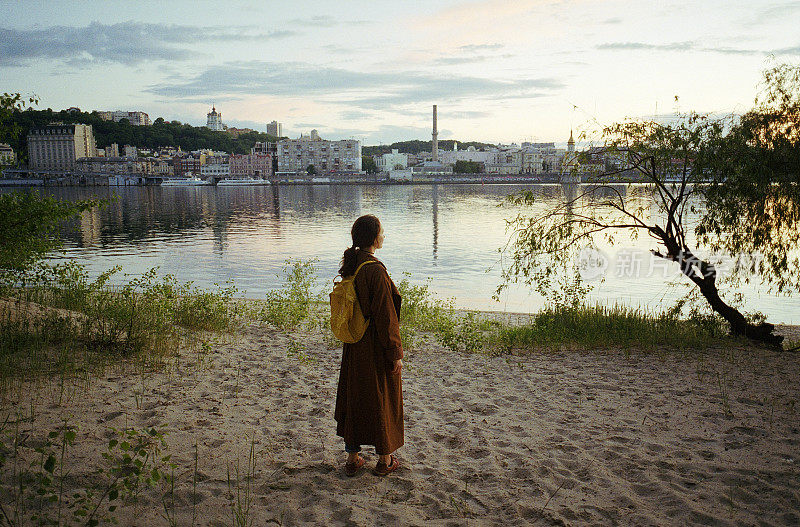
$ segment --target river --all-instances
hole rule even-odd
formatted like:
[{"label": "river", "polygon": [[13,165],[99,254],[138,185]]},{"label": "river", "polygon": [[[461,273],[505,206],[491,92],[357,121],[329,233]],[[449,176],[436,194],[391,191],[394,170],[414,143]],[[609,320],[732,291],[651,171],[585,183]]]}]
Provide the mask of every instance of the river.
[{"label": "river", "polygon": [[[350,245],[349,229],[356,216],[369,213],[379,216],[384,226],[387,240],[377,256],[385,262],[395,282],[406,277],[415,284],[430,283],[431,290],[462,308],[530,313],[540,308],[546,300],[520,286],[511,287],[498,302],[491,298],[501,279],[502,255],[498,251],[508,240],[505,221],[518,211],[500,206],[507,194],[531,187],[540,195],[539,207],[554,206],[576,189],[560,185],[309,185],[293,186],[164,188],[158,187],[53,187],[36,190],[70,201],[88,197],[113,198],[111,204],[84,215],[65,231],[64,257],[81,261],[93,275],[120,264],[127,274],[139,274],[152,267],[205,288],[232,280],[244,297],[258,298],[281,284],[281,270],[287,259],[315,260],[320,287],[325,287],[335,276],[343,250]],[[617,303],[652,310],[666,309],[690,289],[673,264],[655,259],[647,252],[656,246],[650,239],[621,239],[613,246],[599,242],[607,266],[585,275],[594,287],[589,301],[610,304]],[[800,324],[800,298],[771,295],[762,287],[747,284],[736,291],[743,294],[745,311],[761,311],[773,322]],[[628,202],[650,213],[655,210],[647,186],[618,186]]]}]

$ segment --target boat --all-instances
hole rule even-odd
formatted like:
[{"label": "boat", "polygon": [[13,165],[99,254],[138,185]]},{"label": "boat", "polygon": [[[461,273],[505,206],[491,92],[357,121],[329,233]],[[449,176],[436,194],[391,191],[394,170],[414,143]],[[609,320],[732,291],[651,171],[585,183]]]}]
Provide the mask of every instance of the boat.
[{"label": "boat", "polygon": [[161,186],[200,186],[209,185],[213,184],[209,181],[201,178],[191,177],[193,178],[178,178],[164,179],[161,184]]},{"label": "boat", "polygon": [[223,179],[218,182],[216,186],[237,186],[260,185],[269,185],[271,181],[263,179],[245,178],[239,179]]}]

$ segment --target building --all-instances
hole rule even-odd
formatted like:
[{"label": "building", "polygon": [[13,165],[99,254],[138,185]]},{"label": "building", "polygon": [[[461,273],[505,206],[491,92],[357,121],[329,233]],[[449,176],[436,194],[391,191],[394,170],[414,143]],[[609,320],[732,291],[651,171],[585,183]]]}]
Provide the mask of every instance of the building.
[{"label": "building", "polygon": [[201,164],[200,173],[200,177],[204,179],[227,179],[230,175],[230,169],[229,160],[225,158],[224,162],[217,162]]},{"label": "building", "polygon": [[0,143],[0,166],[5,165],[11,165],[15,164],[16,160],[16,155],[14,151],[9,144],[4,143]]},{"label": "building", "polygon": [[112,143],[112,144],[106,147],[105,150],[105,156],[108,157],[119,157],[119,148],[117,143]]},{"label": "building", "polygon": [[229,162],[230,166],[230,178],[246,178],[265,179],[272,175],[272,156],[268,154],[262,154],[252,153],[250,154],[242,154],[232,155]]},{"label": "building", "polygon": [[73,170],[77,159],[88,157],[94,157],[96,153],[96,147],[91,125],[79,124],[53,124],[41,127],[32,128],[27,137],[30,168],[34,169],[55,170]]},{"label": "building", "polygon": [[282,131],[282,124],[276,121],[271,121],[273,122],[268,123],[266,127],[266,134],[279,138],[283,136]]},{"label": "building", "polygon": [[117,123],[123,119],[127,119],[131,124],[137,126],[150,125],[152,124],[148,114],[140,111],[121,111],[99,111],[97,112],[101,119],[106,120],[112,120]]},{"label": "building", "polygon": [[522,149],[514,146],[508,146],[499,148],[495,158],[485,165],[486,172],[490,174],[507,175],[516,175],[522,173],[523,159]]},{"label": "building", "polygon": [[408,155],[401,153],[396,149],[392,149],[391,153],[386,153],[376,157],[376,165],[378,169],[383,172],[387,172],[398,169],[404,169],[408,167]]},{"label": "building", "polygon": [[222,114],[217,112],[214,105],[212,107],[212,111],[207,114],[207,123],[206,127],[214,131],[224,131],[225,127],[222,121]]},{"label": "building", "polygon": [[188,157],[175,157],[173,160],[173,172],[175,177],[199,177],[202,165],[200,158]]},{"label": "building", "polygon": [[318,174],[337,172],[358,172],[362,171],[361,160],[361,142],[353,139],[336,141],[322,140],[315,129],[309,136],[302,136],[298,139],[283,139],[277,142],[278,172],[304,172],[312,164]]},{"label": "building", "polygon": [[134,158],[138,157],[137,147],[129,145],[125,145],[124,148],[124,157],[130,158]]}]

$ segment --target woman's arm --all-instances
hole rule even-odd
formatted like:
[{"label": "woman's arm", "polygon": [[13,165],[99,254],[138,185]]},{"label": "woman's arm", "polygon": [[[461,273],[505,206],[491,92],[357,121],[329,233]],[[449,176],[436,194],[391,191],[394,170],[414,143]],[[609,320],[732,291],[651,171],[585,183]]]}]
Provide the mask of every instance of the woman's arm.
[{"label": "woman's arm", "polygon": [[[371,277],[371,286],[372,294],[370,310],[372,322],[375,326],[378,340],[384,351],[386,360],[394,363],[403,358],[403,353],[399,329],[399,322],[392,297],[392,291],[390,278],[383,267],[376,265]],[[395,369],[402,368],[402,362],[400,365],[394,364]]]}]

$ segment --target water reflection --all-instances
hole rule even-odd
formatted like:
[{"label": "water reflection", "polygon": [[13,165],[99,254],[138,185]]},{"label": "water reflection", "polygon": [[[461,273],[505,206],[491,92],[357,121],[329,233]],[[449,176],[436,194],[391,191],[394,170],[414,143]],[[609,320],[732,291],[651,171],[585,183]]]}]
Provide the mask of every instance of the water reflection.
[{"label": "water reflection", "polygon": [[[64,231],[67,257],[79,259],[95,275],[117,264],[133,275],[154,267],[205,287],[231,280],[250,297],[259,297],[282,282],[278,277],[286,259],[317,259],[319,283],[327,283],[336,274],[343,250],[350,245],[350,227],[357,216],[371,212],[381,218],[386,232],[386,243],[379,255],[395,278],[410,272],[412,282],[421,283],[430,277],[432,289],[443,296],[456,298],[456,305],[469,308],[529,311],[538,309],[545,301],[521,287],[512,287],[499,304],[490,300],[499,282],[503,261],[498,249],[506,244],[505,220],[517,211],[499,206],[508,194],[527,188],[536,195],[535,209],[546,210],[574,200],[573,209],[608,199],[622,199],[627,207],[642,209],[645,216],[658,214],[649,187],[622,185],[587,195],[588,187],[574,184],[527,186],[498,185],[318,186],[191,188],[132,187],[126,188],[50,188],[38,190],[70,201],[93,196],[112,200],[108,206],[85,213]],[[615,276],[611,267],[593,294],[594,300],[662,309],[685,291],[670,288],[663,275]],[[800,300],[763,295],[753,286],[746,286],[747,309],[764,311],[775,321],[800,322]],[[645,254],[654,246],[646,236],[639,240],[618,239],[617,246],[598,239],[598,247],[612,257],[617,250],[634,248]]]}]

